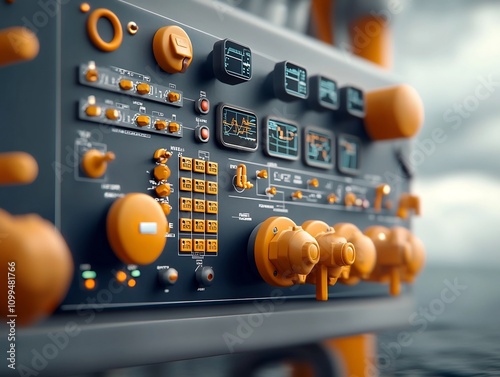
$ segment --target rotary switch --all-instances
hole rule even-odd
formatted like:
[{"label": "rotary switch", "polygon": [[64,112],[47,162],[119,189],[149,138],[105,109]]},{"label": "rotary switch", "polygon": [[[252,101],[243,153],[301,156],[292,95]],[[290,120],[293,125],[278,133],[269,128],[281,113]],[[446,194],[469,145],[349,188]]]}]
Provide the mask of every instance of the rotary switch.
[{"label": "rotary switch", "polygon": [[316,299],[320,301],[326,301],[328,298],[328,286],[336,283],[342,272],[343,266],[351,266],[354,262],[356,258],[356,254],[354,245],[341,236],[335,233],[335,230],[327,224],[321,221],[311,220],[304,223],[301,227],[316,239],[320,248],[320,259],[319,261],[308,276],[306,281],[316,285]]},{"label": "rotary switch", "polygon": [[365,128],[368,134],[372,140],[385,140],[401,138],[410,138],[416,135],[421,128],[424,118],[424,110],[422,101],[416,90],[408,85],[402,84],[400,85],[384,88],[370,92],[365,95],[366,105]]},{"label": "rotary switch", "polygon": [[319,261],[320,257],[320,248],[317,241],[308,233],[298,226],[291,220],[285,217],[271,217],[256,227],[252,233],[250,238],[248,250],[249,256],[262,278],[270,285],[286,287],[296,284],[304,283],[307,275]]},{"label": "rotary switch", "polygon": [[[0,315],[4,318],[11,313],[17,315],[16,322],[23,325],[31,323],[53,312],[64,298],[70,285],[73,274],[73,262],[69,249],[60,233],[54,229],[54,225],[35,214],[17,216],[13,216],[0,209],[0,242],[1,246],[0,259],[0,273],[4,280],[10,280],[15,282],[15,307],[10,311],[7,302],[0,306]],[[0,296],[7,300],[10,282],[1,282],[0,287]]]},{"label": "rotary switch", "polygon": [[393,295],[399,295],[401,287],[401,281],[406,282],[412,282],[414,278],[420,271],[425,261],[425,253],[423,243],[407,229],[402,227],[394,227],[390,229],[382,226],[374,226],[365,230],[365,234],[372,239],[377,251],[377,259],[375,268],[371,274],[368,280],[384,283],[389,283],[390,287],[390,293]]},{"label": "rotary switch", "polygon": [[356,259],[352,265],[343,267],[342,273],[339,279],[342,283],[350,285],[356,284],[362,279],[368,279],[375,266],[377,256],[375,246],[372,240],[361,232],[354,224],[348,223],[338,223],[333,227],[337,235],[344,238],[353,244],[356,251]]},{"label": "rotary switch", "polygon": [[153,40],[153,52],[158,65],[165,71],[169,73],[184,73],[192,62],[193,56],[193,50],[190,38],[184,30],[178,26],[170,25],[158,29]]},{"label": "rotary switch", "polygon": [[82,169],[87,176],[91,178],[100,178],[105,174],[107,169],[108,163],[114,160],[116,156],[113,152],[108,152],[104,153],[98,150],[94,149],[90,149],[83,155],[82,162]]},{"label": "rotary switch", "polygon": [[108,213],[107,220],[107,236],[112,249],[119,259],[128,264],[146,265],[154,262],[162,253],[166,243],[166,234],[168,231],[168,223],[164,213],[160,204],[150,196],[140,193],[132,193],[124,196],[113,203]]}]

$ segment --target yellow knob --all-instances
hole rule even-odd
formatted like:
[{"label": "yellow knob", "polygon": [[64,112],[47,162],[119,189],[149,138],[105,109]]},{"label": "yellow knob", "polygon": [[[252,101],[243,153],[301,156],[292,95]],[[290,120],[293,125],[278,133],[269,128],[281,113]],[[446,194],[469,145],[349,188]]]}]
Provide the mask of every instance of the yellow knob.
[{"label": "yellow knob", "polygon": [[115,153],[111,152],[104,153],[100,151],[95,149],[91,149],[84,154],[82,161],[82,168],[84,172],[88,177],[93,178],[98,178],[102,177],[105,173],[107,169],[107,164],[115,159]]},{"label": "yellow knob", "polygon": [[171,25],[160,28],[155,34],[153,41],[153,52],[158,65],[165,71],[169,73],[184,73],[192,62],[193,54],[193,50],[190,38],[184,30],[180,27]]},{"label": "yellow knob", "polygon": [[153,173],[156,180],[159,181],[167,180],[170,176],[171,172],[167,165],[159,165],[157,166],[156,166]]},{"label": "yellow knob", "polygon": [[9,153],[4,153],[0,154],[0,184],[28,184],[33,182],[38,177],[38,165],[35,159],[30,154],[23,152],[11,152]]},{"label": "yellow knob", "polygon": [[107,220],[107,236],[112,249],[119,259],[128,264],[134,264],[143,265],[152,263],[161,255],[166,243],[166,239],[165,235],[168,230],[168,224],[164,213],[160,204],[151,197],[145,194],[137,193],[132,193],[124,196],[113,203],[108,213]]},{"label": "yellow knob", "polygon": [[[7,212],[0,210],[0,235],[8,235],[0,239],[1,248],[0,257],[0,274],[4,280],[0,286],[0,296],[7,300],[9,287],[8,280],[12,280],[15,285],[15,303],[14,312],[17,316],[16,320],[17,324],[29,324],[53,312],[64,297],[70,285],[73,273],[73,263],[70,251],[63,238],[52,224],[36,215],[11,216]],[[6,301],[0,308],[0,315],[4,318],[11,313]],[[8,278],[14,276],[16,280]]]},{"label": "yellow knob", "polygon": [[320,250],[317,241],[308,233],[298,226],[291,220],[285,217],[271,217],[259,225],[253,241],[253,250],[257,268],[262,278],[269,284],[276,286],[289,286],[296,284],[305,282],[306,276],[318,262],[320,258]]},{"label": "yellow knob", "polygon": [[308,180],[308,184],[312,187],[314,188],[318,188],[319,186],[319,182],[317,178],[313,178],[313,179]]},{"label": "yellow knob", "polygon": [[2,66],[32,60],[38,55],[39,49],[39,41],[36,35],[28,29],[23,27],[14,27],[6,29],[0,31],[0,66]]},{"label": "yellow knob", "polygon": [[303,195],[301,191],[299,190],[297,191],[296,191],[291,194],[292,198],[297,199],[299,200],[303,198]]},{"label": "yellow knob", "polygon": [[257,173],[257,177],[259,178],[266,179],[268,178],[268,171],[264,169],[265,170],[262,170]]},{"label": "yellow knob", "polygon": [[276,195],[277,191],[277,188],[275,187],[269,187],[266,191],[267,194],[271,196],[272,196]]},{"label": "yellow knob", "polygon": [[384,140],[402,138],[409,138],[415,136],[422,126],[424,119],[424,109],[422,101],[415,89],[411,86],[402,84],[400,85],[381,89],[370,92],[365,95],[366,107],[365,127],[368,134],[372,140]]}]

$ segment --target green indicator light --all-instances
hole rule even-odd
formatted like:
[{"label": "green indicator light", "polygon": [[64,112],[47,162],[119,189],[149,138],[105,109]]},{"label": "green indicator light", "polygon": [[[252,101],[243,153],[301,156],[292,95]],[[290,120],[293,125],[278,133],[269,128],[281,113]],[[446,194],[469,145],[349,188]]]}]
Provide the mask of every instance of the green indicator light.
[{"label": "green indicator light", "polygon": [[136,278],[140,276],[141,274],[142,273],[138,270],[133,270],[130,272],[131,276]]},{"label": "green indicator light", "polygon": [[85,279],[95,279],[96,277],[96,272],[94,271],[83,271],[82,273],[82,277]]}]

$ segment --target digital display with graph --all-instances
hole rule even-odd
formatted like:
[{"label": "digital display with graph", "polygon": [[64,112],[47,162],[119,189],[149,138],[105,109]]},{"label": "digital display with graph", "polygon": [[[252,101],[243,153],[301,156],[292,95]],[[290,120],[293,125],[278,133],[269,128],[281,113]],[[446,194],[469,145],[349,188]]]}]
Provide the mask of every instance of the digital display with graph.
[{"label": "digital display with graph", "polygon": [[258,146],[258,132],[257,119],[256,115],[249,111],[231,106],[225,105],[220,105],[218,113],[218,119],[219,139],[222,144],[227,147],[251,151],[255,151]]},{"label": "digital display with graph", "polygon": [[312,127],[308,127],[305,131],[305,137],[306,141],[305,146],[306,150],[305,157],[305,161],[308,165],[328,169],[333,168],[334,162],[334,137],[333,133],[326,131],[327,130]]},{"label": "digital display with graph", "polygon": [[266,118],[265,124],[266,136],[266,152],[271,156],[287,159],[296,160],[299,156],[299,136],[298,127],[294,124],[290,122],[271,118]]}]

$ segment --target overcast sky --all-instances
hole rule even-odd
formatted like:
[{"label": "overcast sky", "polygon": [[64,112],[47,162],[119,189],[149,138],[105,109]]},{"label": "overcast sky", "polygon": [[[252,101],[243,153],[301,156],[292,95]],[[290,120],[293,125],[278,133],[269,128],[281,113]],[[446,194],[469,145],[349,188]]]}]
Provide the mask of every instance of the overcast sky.
[{"label": "overcast sky", "polygon": [[415,221],[415,231],[427,246],[429,263],[466,263],[500,267],[500,25],[500,2],[491,1],[441,0],[415,0],[406,2],[406,11],[394,18],[395,54],[395,71],[416,87],[422,97],[426,111],[425,127],[416,140],[422,143],[429,138],[434,127],[443,128],[447,140],[441,144],[435,143],[435,148],[417,168],[415,191],[422,196],[423,216]]}]

